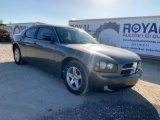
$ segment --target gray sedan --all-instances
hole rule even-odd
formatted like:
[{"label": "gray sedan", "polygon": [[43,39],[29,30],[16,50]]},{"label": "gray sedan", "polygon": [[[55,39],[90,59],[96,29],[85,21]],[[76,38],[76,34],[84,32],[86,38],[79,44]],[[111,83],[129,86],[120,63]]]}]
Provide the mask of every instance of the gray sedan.
[{"label": "gray sedan", "polygon": [[90,35],[83,30],[71,27],[60,26],[42,25],[37,25],[31,27],[19,34],[13,36],[12,42],[13,48],[14,59],[16,64],[20,65],[28,62],[34,65],[50,72],[64,79],[67,89],[74,94],[78,95],[84,94],[89,90],[108,90],[110,91],[119,89],[125,87],[130,87],[135,85],[139,79],[142,73],[141,65],[141,61],[140,57],[136,54],[132,52],[123,49],[100,44]]}]

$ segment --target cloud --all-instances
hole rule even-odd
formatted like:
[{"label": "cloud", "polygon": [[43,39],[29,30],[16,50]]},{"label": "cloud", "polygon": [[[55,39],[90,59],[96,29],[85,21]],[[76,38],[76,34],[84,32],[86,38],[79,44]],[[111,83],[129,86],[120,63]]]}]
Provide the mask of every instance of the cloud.
[{"label": "cloud", "polygon": [[76,20],[76,18],[71,18],[71,20]]}]

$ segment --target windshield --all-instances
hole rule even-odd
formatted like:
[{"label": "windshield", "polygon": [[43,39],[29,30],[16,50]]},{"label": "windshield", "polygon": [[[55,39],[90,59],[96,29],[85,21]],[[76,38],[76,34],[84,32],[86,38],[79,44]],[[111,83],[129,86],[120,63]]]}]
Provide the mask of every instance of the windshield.
[{"label": "windshield", "polygon": [[70,44],[85,44],[87,43],[96,44],[98,43],[95,38],[94,38],[86,32],[84,30],[72,28],[65,28],[59,27],[55,27],[55,29],[57,33],[59,39],[61,43]]}]

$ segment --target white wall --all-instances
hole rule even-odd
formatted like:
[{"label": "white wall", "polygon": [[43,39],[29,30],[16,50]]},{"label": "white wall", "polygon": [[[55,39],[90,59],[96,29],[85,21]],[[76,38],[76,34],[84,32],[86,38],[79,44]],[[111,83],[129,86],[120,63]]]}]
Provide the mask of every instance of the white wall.
[{"label": "white wall", "polygon": [[17,24],[19,23],[13,24],[6,24],[6,30],[10,32],[10,36],[14,36],[12,35],[17,34],[30,27],[37,24],[36,22],[34,23],[21,23]]},{"label": "white wall", "polygon": [[81,28],[85,30],[104,44],[105,44],[122,48],[132,51],[139,54],[149,55],[160,56],[160,17],[147,17],[149,18],[144,18],[116,19],[110,19],[94,20],[74,21],[70,21],[69,24],[71,26],[77,27]]}]

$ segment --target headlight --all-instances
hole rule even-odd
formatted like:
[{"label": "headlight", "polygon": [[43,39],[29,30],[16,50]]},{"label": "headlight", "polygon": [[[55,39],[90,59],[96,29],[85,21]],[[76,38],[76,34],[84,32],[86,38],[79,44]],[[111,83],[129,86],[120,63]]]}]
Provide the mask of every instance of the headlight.
[{"label": "headlight", "polygon": [[105,62],[100,62],[100,69],[105,69],[107,65]]},{"label": "headlight", "polygon": [[112,70],[114,65],[112,63],[108,63],[107,66],[107,68],[111,70],[111,68]]},{"label": "headlight", "polygon": [[94,65],[94,69],[95,71],[104,72],[113,73],[117,72],[117,68],[118,69],[116,64],[103,62],[97,62],[95,66]]}]

